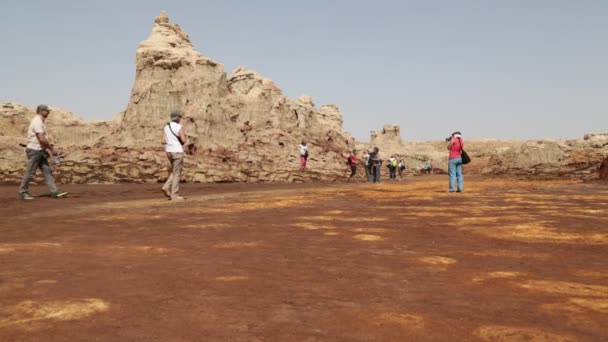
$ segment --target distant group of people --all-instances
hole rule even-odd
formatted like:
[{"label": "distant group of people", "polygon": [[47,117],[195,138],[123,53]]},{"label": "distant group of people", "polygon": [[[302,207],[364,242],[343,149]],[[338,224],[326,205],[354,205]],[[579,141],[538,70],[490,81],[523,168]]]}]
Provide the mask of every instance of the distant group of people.
[{"label": "distant group of people", "polygon": [[[57,188],[48,159],[52,155],[58,158],[60,152],[58,148],[49,142],[45,125],[45,121],[51,111],[47,105],[39,105],[36,110],[36,115],[32,120],[27,131],[26,155],[28,160],[26,170],[19,188],[18,197],[25,200],[31,200],[35,198],[29,193],[29,184],[37,169],[41,169],[46,183],[50,190],[50,196],[54,198],[65,197],[68,193]],[[181,201],[185,199],[178,194],[184,156],[184,147],[187,137],[181,123],[183,116],[181,112],[175,111],[170,114],[170,121],[164,126],[161,141],[164,147],[170,166],[169,176],[161,189],[163,193],[170,201]],[[464,182],[462,170],[464,151],[463,152],[464,143],[460,132],[455,132],[447,139],[449,154],[448,170],[449,178],[449,192],[462,192],[464,188]],[[381,167],[383,163],[378,147],[374,147],[371,151],[364,151],[363,159],[365,167],[366,179],[371,183],[380,183]],[[395,180],[397,172],[401,178],[406,167],[403,159],[398,161],[393,154],[387,161],[389,172],[389,179]],[[305,172],[309,155],[307,142],[303,141],[298,146],[300,158],[300,171]],[[351,151],[346,161],[351,171],[348,181],[352,181],[356,174],[359,162],[354,151]],[[432,166],[427,163],[424,167],[425,172],[432,173]]]},{"label": "distant group of people", "polygon": [[[448,142],[447,148],[449,151],[448,174],[449,178],[449,192],[460,192],[464,191],[464,179],[462,171],[463,159],[463,151],[464,143],[460,132],[455,132],[445,141]],[[378,147],[374,147],[372,150],[364,152],[363,158],[366,176],[367,181],[371,183],[380,183],[381,167],[383,163]],[[389,170],[389,179],[394,180],[397,178],[397,173],[401,179],[406,166],[403,159],[398,160],[393,154],[387,159],[387,167]],[[351,171],[348,182],[352,181],[356,174],[359,162],[355,151],[351,151],[346,161]],[[300,152],[300,171],[306,170],[306,164],[308,156],[308,148],[304,140],[299,146]],[[422,172],[429,174],[433,173],[433,165],[427,162],[423,167]]]},{"label": "distant group of people", "polygon": [[[368,182],[375,183],[379,183],[380,181],[381,167],[383,163],[378,147],[374,147],[371,151],[364,151],[364,159],[366,167],[366,177]],[[394,155],[391,155],[387,162],[387,167],[389,170],[389,179],[396,179],[396,175],[398,171],[401,178],[405,169],[405,163],[403,159],[398,161]]]}]

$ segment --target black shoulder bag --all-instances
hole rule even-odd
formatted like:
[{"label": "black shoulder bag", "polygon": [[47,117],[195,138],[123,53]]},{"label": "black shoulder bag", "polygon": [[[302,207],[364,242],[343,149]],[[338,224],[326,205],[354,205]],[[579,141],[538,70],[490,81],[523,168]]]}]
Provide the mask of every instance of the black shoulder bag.
[{"label": "black shoulder bag", "polygon": [[458,138],[461,144],[461,152],[462,164],[467,164],[471,162],[471,158],[469,156],[462,147],[463,146],[462,141],[460,138]]}]

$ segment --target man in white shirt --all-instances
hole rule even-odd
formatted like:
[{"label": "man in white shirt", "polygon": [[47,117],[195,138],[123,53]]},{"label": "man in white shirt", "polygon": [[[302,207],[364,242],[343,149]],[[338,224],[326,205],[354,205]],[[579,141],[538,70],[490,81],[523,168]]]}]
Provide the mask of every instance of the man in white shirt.
[{"label": "man in white shirt", "polygon": [[366,176],[368,181],[371,182],[372,182],[372,176],[371,167],[370,156],[369,151],[366,150],[364,156],[365,166]]},{"label": "man in white shirt", "polygon": [[45,105],[39,105],[36,111],[36,115],[32,120],[27,131],[27,140],[26,153],[28,160],[26,171],[19,189],[18,198],[26,200],[33,200],[34,198],[28,191],[29,187],[29,183],[34,176],[38,167],[42,170],[46,183],[51,192],[51,197],[56,198],[61,198],[68,194],[67,192],[58,190],[48,160],[49,154],[47,148],[53,156],[58,156],[59,152],[57,148],[47,140],[46,129],[44,122],[50,113],[49,107]]},{"label": "man in white shirt", "polygon": [[162,188],[163,193],[171,200],[176,201],[184,200],[184,198],[178,195],[179,185],[181,177],[181,173],[184,154],[183,146],[186,142],[186,137],[181,123],[182,115],[179,111],[175,111],[170,114],[171,121],[164,126],[162,139],[161,141],[165,148],[166,153],[171,165],[171,173]]}]

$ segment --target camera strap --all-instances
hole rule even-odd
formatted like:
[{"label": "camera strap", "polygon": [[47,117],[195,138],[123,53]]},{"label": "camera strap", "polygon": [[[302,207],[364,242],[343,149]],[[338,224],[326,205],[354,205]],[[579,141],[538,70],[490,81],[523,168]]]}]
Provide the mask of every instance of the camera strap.
[{"label": "camera strap", "polygon": [[172,122],[168,122],[167,124],[172,134],[177,138],[181,145],[184,145],[184,143],[181,138],[181,137],[176,134],[172,129],[170,123]]}]

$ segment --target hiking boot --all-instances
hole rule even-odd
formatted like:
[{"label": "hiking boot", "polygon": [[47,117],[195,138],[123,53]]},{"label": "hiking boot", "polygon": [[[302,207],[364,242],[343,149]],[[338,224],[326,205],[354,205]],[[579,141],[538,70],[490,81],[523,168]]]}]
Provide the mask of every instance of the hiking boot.
[{"label": "hiking boot", "polygon": [[171,196],[169,192],[168,188],[163,187],[161,190],[166,197],[170,199],[171,199]]},{"label": "hiking boot", "polygon": [[61,198],[67,195],[68,193],[68,192],[57,190],[59,191],[52,192],[51,195],[52,198]]},{"label": "hiking boot", "polygon": [[186,199],[183,197],[178,195],[173,197],[172,196],[171,201],[183,201]]},{"label": "hiking boot", "polygon": [[19,199],[26,200],[33,200],[36,198],[34,197],[30,194],[26,192],[27,193],[22,193],[19,195]]}]

